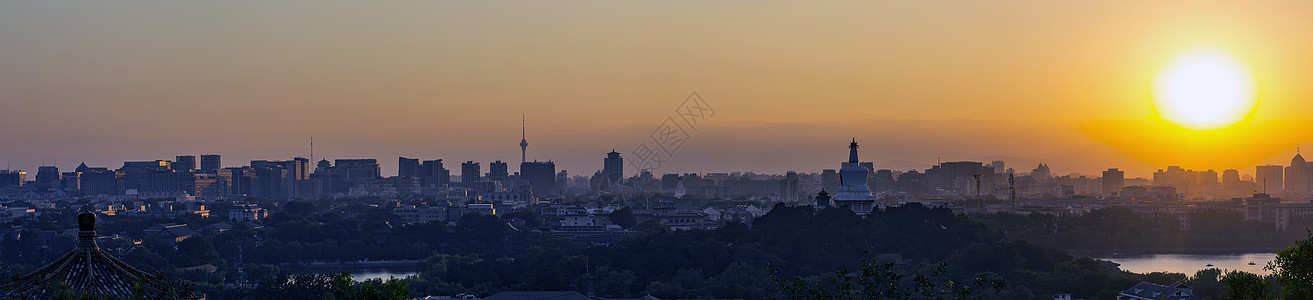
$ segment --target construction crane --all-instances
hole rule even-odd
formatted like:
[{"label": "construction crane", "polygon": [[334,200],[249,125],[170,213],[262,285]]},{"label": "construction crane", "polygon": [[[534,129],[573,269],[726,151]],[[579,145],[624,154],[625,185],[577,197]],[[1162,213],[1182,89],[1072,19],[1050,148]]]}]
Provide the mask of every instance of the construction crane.
[{"label": "construction crane", "polygon": [[[995,191],[1006,189],[1008,189],[1010,194],[1010,203],[1015,209],[1017,199],[1016,194],[1017,187],[1015,185],[1015,178],[1013,173],[1008,173],[1008,188],[994,188]],[[1036,186],[1032,186],[1022,187],[1023,188],[1042,188],[1057,187],[1062,185],[1051,185]],[[979,190],[979,184],[978,187]]]}]

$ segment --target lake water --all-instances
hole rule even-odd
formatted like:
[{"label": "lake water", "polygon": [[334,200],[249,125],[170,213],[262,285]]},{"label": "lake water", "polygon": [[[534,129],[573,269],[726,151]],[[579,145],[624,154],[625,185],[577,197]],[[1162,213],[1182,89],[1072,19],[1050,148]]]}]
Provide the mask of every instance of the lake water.
[{"label": "lake water", "polygon": [[[1199,270],[1214,268],[1225,270],[1235,270],[1264,275],[1271,274],[1262,268],[1275,259],[1276,253],[1246,253],[1248,254],[1216,255],[1170,254],[1157,254],[1103,257],[1098,259],[1107,260],[1120,264],[1120,268],[1127,271],[1142,274],[1154,272],[1165,272],[1182,273],[1192,277]],[[1248,265],[1251,261],[1255,265]],[[1207,267],[1210,263],[1213,267]]]},{"label": "lake water", "polygon": [[415,274],[415,272],[394,271],[382,270],[364,270],[360,271],[352,271],[352,279],[356,281],[362,281],[372,279],[381,279],[385,281],[391,278],[401,279],[407,276]]}]

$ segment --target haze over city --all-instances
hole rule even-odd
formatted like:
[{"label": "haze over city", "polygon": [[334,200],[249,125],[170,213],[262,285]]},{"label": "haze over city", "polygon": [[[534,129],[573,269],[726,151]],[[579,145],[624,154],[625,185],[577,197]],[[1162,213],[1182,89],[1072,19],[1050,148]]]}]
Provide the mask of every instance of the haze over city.
[{"label": "haze over city", "polygon": [[245,1],[165,2],[132,0],[108,2],[0,1],[0,258],[0,299],[352,299],[375,300],[947,299],[1130,300],[1313,299],[1313,160],[1313,60],[1313,1],[806,1]]},{"label": "haze over city", "polygon": [[[0,148],[10,168],[33,170],[41,164],[117,166],[122,161],[154,159],[184,153],[219,153],[233,162],[309,155],[308,138],[315,136],[317,158],[421,156],[474,161],[510,160],[516,156],[520,113],[529,115],[530,159],[553,160],[565,170],[595,170],[597,157],[613,148],[626,154],[690,92],[701,93],[719,112],[663,169],[674,172],[752,171],[777,174],[789,170],[816,172],[844,158],[826,150],[856,136],[876,163],[898,169],[925,168],[937,161],[1012,158],[1013,166],[1053,165],[1056,172],[1090,174],[1116,166],[1138,177],[1173,164],[1195,169],[1238,169],[1251,174],[1253,165],[1283,162],[1313,136],[1302,114],[1313,109],[1307,78],[1313,78],[1312,40],[1297,30],[1313,26],[1303,13],[1313,5],[1303,1],[1274,2],[1259,6],[1233,2],[1065,3],[1014,0],[1007,3],[877,3],[836,1],[823,4],[774,3],[745,6],[722,3],[469,3],[229,2],[196,4],[125,2],[78,5],[42,2],[8,3],[0,15],[0,88],[8,114],[0,123]],[[1179,53],[1202,47],[1221,49],[1252,71],[1258,104],[1246,121],[1226,129],[1183,137],[1174,125],[1157,118],[1151,99],[1154,77]],[[383,159],[384,173],[395,173],[395,164]]]}]

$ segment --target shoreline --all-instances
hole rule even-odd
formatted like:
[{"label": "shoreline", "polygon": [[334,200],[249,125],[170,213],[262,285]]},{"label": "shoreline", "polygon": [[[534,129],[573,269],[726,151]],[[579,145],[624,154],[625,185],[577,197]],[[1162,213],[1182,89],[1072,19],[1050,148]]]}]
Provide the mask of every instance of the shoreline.
[{"label": "shoreline", "polygon": [[1184,255],[1237,255],[1263,253],[1273,253],[1284,248],[1268,247],[1237,247],[1235,248],[1166,248],[1144,249],[1099,250],[1067,250],[1068,253],[1077,257],[1088,257],[1092,258],[1107,257],[1122,257],[1139,256],[1171,254]]}]

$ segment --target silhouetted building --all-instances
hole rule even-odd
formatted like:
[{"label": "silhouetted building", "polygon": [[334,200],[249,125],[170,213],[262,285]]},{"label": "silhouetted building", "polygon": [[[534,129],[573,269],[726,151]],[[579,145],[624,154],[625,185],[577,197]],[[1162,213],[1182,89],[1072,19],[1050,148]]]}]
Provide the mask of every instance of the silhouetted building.
[{"label": "silhouetted building", "polygon": [[793,171],[788,171],[785,176],[785,178],[779,181],[779,189],[780,201],[787,203],[798,203],[802,201],[799,189],[799,177],[797,173]]},{"label": "silhouetted building", "polygon": [[481,179],[482,170],[479,162],[468,161],[461,164],[461,181],[463,185],[468,186],[472,186],[473,184]]},{"label": "silhouetted building", "polygon": [[425,161],[421,164],[419,176],[421,186],[441,186],[450,184],[450,171],[443,166],[443,160],[441,159]]},{"label": "silhouetted building", "polygon": [[829,190],[833,191],[837,190],[840,184],[840,179],[839,175],[835,169],[823,169],[821,175],[821,184],[823,190]]},{"label": "silhouetted building", "polygon": [[1302,195],[1307,195],[1313,192],[1313,167],[1309,163],[1305,161],[1301,154],[1297,153],[1292,159],[1290,165],[1285,168],[1284,177],[1284,192]]},{"label": "silhouetted building", "polygon": [[40,166],[37,173],[35,183],[38,189],[58,189],[60,186],[61,174],[57,166]]},{"label": "silhouetted building", "polygon": [[197,157],[193,155],[184,155],[180,156],[176,156],[174,162],[171,166],[174,171],[187,172],[195,171],[197,166]]},{"label": "silhouetted building", "polygon": [[610,184],[619,184],[624,177],[623,166],[623,159],[618,152],[614,151],[609,152],[604,160],[604,167],[602,172],[608,179]]},{"label": "silhouetted building", "polygon": [[530,187],[534,197],[545,197],[557,194],[556,187],[556,174],[555,165],[552,161],[542,162],[535,161],[522,163],[520,174],[521,178],[526,181]]},{"label": "silhouetted building", "polygon": [[1125,185],[1125,176],[1124,171],[1119,170],[1116,168],[1111,168],[1102,172],[1102,195],[1109,196],[1116,195]]},{"label": "silhouetted building", "polygon": [[1257,166],[1255,174],[1255,182],[1260,187],[1264,189],[1261,192],[1270,194],[1282,192],[1284,185],[1284,169],[1282,166],[1274,165],[1264,165],[1262,166]]},{"label": "silhouetted building", "polygon": [[489,164],[489,180],[499,181],[508,180],[509,178],[508,164],[506,162],[498,161],[494,161]]},{"label": "silhouetted building", "polygon": [[418,178],[419,173],[420,165],[419,159],[415,159],[402,157],[398,157],[398,177],[409,177]]},{"label": "silhouetted building", "polygon": [[1238,170],[1234,169],[1227,169],[1222,172],[1221,178],[1221,183],[1225,186],[1229,186],[1227,187],[1233,186],[1237,184],[1241,181],[1240,176]]},{"label": "silhouetted building", "polygon": [[0,188],[11,186],[17,186],[21,187],[26,181],[26,172],[22,171],[0,170]]},{"label": "silhouetted building", "polygon": [[205,155],[200,155],[200,171],[204,173],[213,173],[218,172],[218,170],[222,168],[221,160],[221,156],[217,154],[209,154]]}]

